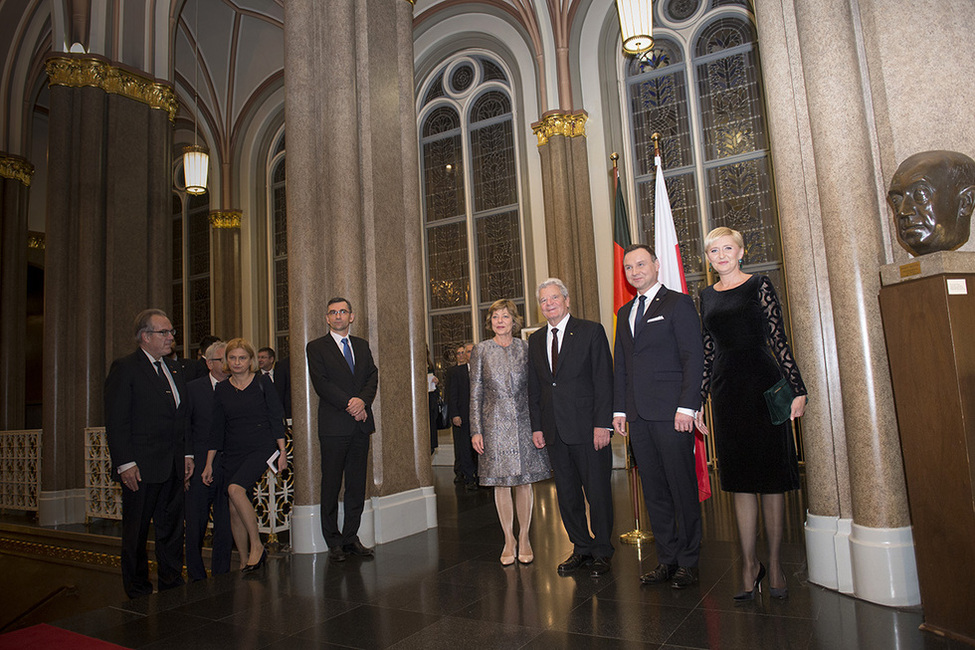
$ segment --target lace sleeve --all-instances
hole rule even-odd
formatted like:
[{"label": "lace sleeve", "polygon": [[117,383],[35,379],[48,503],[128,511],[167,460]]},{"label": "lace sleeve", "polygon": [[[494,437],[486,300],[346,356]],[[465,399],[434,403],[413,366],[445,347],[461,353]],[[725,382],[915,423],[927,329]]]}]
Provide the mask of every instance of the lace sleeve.
[{"label": "lace sleeve", "polygon": [[766,339],[779,365],[782,376],[787,379],[795,395],[806,395],[807,391],[802,380],[798,367],[792,355],[785,331],[782,311],[774,288],[768,277],[762,276],[759,289],[759,297],[766,321]]},{"label": "lace sleeve", "polygon": [[471,436],[483,434],[481,423],[481,404],[483,396],[482,371],[483,360],[479,344],[473,348],[469,361],[470,395],[469,423]]},{"label": "lace sleeve", "polygon": [[711,373],[715,354],[715,347],[713,339],[704,322],[706,291],[702,291],[700,298],[701,304],[702,326],[702,333],[704,353],[704,371],[702,377],[702,385],[701,390],[702,400],[702,404],[706,403],[710,390]]}]

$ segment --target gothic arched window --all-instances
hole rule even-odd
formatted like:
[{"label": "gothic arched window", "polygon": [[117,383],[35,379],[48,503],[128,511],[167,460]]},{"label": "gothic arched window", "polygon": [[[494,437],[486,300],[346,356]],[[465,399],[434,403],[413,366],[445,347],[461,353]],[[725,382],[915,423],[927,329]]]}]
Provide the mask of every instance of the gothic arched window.
[{"label": "gothic arched window", "polygon": [[514,121],[509,77],[498,63],[482,54],[464,54],[442,64],[430,76],[419,95],[424,98],[419,110],[419,128],[427,281],[427,300],[431,354],[438,370],[453,363],[452,349],[463,342],[480,340],[487,307],[498,298],[513,299],[523,312],[525,299],[524,272]]}]

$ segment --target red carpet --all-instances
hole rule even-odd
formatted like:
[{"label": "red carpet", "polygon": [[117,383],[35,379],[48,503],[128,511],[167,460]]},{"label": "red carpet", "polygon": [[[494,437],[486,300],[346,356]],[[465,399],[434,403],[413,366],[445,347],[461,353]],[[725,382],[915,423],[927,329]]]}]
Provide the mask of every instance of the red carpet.
[{"label": "red carpet", "polygon": [[0,650],[47,650],[52,648],[78,650],[95,650],[124,649],[124,647],[44,624],[40,624],[9,633],[0,635]]}]

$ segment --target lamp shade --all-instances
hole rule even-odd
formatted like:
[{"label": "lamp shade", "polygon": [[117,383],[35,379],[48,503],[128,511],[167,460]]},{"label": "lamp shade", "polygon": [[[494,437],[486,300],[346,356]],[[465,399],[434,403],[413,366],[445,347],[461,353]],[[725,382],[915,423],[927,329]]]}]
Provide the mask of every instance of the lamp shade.
[{"label": "lamp shade", "polygon": [[616,0],[619,14],[622,38],[622,45],[625,52],[632,54],[639,54],[652,49],[654,41],[652,35],[652,9],[651,0]]},{"label": "lamp shade", "polygon": [[198,145],[190,145],[185,148],[183,156],[183,167],[184,173],[185,189],[188,193],[196,195],[203,194],[207,191],[208,161],[208,154],[205,148]]}]

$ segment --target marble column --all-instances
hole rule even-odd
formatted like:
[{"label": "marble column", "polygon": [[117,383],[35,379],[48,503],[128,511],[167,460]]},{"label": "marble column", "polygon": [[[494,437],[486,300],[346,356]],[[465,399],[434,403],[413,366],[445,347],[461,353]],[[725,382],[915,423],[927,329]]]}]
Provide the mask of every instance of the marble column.
[{"label": "marble column", "polygon": [[[571,113],[554,111],[545,114],[540,121],[531,126],[538,139],[538,148],[541,159],[548,265],[548,276],[561,278],[569,288],[572,313],[579,317],[600,322],[595,244],[585,126],[588,115],[584,110]],[[536,310],[535,317],[527,319],[536,323],[539,315]],[[534,306],[533,298],[529,295],[528,304]]]},{"label": "marble column", "polygon": [[211,229],[211,293],[213,305],[213,311],[211,319],[211,332],[218,332],[226,340],[241,335],[242,329],[241,296],[241,271],[240,234],[242,218],[242,210],[217,210],[210,212],[209,218]]},{"label": "marble column", "polygon": [[417,135],[413,89],[412,4],[404,0],[296,0],[286,4],[285,27],[288,234],[289,294],[296,487],[291,542],[298,553],[326,551],[319,520],[320,456],[317,433],[317,397],[307,377],[305,343],[327,333],[326,304],[332,295],[349,298],[356,315],[352,333],[368,339],[379,370],[379,392],[373,409],[378,425],[371,442],[366,509],[359,534],[365,543],[389,541],[436,525],[428,436]]},{"label": "marble column", "polygon": [[[888,606],[918,604],[918,591],[903,468],[878,301],[879,267],[885,256],[877,140],[862,49],[862,36],[854,4],[841,0],[758,0],[755,6],[769,108],[772,149],[798,358],[811,391],[809,414],[803,424],[810,508],[806,526],[810,580]],[[827,43],[831,64],[807,63],[801,54],[822,51]]]},{"label": "marble column", "polygon": [[141,310],[151,306],[169,310],[171,297],[171,172],[172,120],[177,109],[171,86],[116,67],[99,57],[66,55],[47,59],[51,98],[48,205],[46,225],[45,278],[43,441],[40,516],[41,524],[73,523],[84,519],[84,427],[103,425],[103,383],[110,361],[135,349],[133,319]]},{"label": "marble column", "polygon": [[24,427],[25,413],[27,298],[27,234],[29,189],[34,166],[22,157],[0,152],[0,306],[0,416],[0,430],[18,430]]}]

